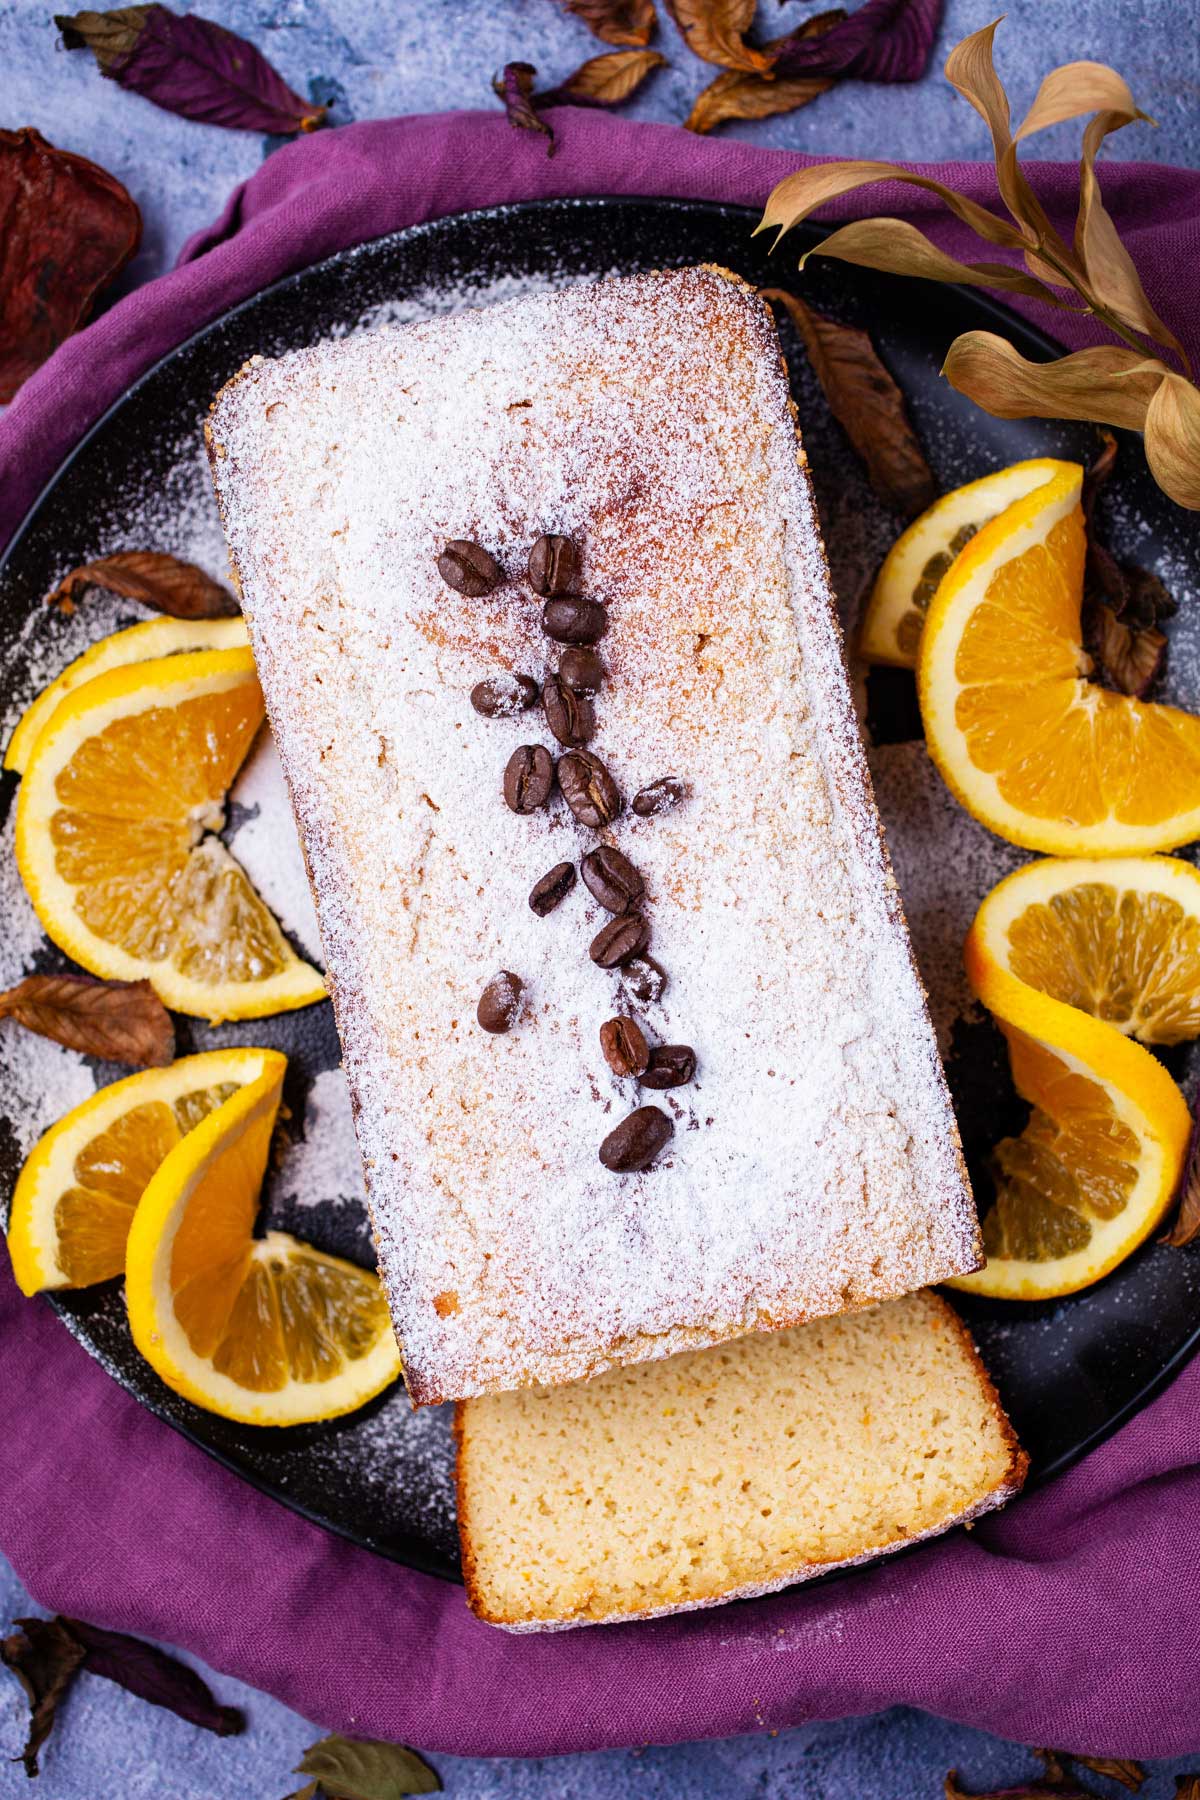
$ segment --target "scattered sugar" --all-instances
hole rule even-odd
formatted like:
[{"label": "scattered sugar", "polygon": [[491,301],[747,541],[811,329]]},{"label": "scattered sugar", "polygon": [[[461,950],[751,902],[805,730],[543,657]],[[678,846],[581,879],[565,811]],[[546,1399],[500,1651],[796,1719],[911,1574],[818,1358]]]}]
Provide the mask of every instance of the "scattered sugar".
[{"label": "scattered sugar", "polygon": [[979,1013],[966,976],[960,949],[979,904],[996,883],[1032,857],[989,832],[955,800],[930,759],[922,740],[872,747],[868,753],[877,802],[882,817],[918,965],[927,991],[942,1058],[949,1056],[955,1021]]},{"label": "scattered sugar", "polygon": [[[7,1021],[0,1021],[0,1118],[11,1128],[19,1155],[24,1157],[51,1124],[94,1091],[94,1078],[88,1065],[77,1054]],[[15,808],[11,809],[0,835],[0,914],[5,924],[0,936],[0,990],[9,988],[34,969],[46,939],[17,872],[14,845]]]},{"label": "scattered sugar", "polygon": [[[972,1228],[940,1066],[883,871],[806,488],[797,479],[785,388],[764,315],[731,284],[693,273],[558,295],[254,363],[218,404],[217,469],[265,691],[305,829],[374,1199],[375,1227],[412,1385],[424,1399],[530,1378],[568,1379],[616,1355],[644,1356],[910,1288],[971,1260]],[[455,597],[435,576],[435,553],[445,536],[479,537],[511,568],[542,528],[586,534],[590,587],[612,604],[597,747],[626,793],[664,772],[687,772],[697,793],[683,813],[648,822],[625,817],[613,832],[646,875],[656,954],[672,976],[655,1029],[698,1046],[697,1085],[661,1098],[677,1117],[673,1147],[649,1175],[612,1180],[595,1158],[599,1140],[639,1095],[608,1072],[596,1041],[613,989],[585,954],[602,916],[581,890],[545,921],[530,913],[525,895],[546,868],[592,843],[562,808],[518,819],[498,802],[499,772],[515,744],[545,734],[538,719],[481,722],[465,699],[478,674],[499,665],[544,673],[547,647],[524,589],[483,604]],[[529,992],[529,1017],[505,1039],[484,1038],[472,1019],[480,987],[498,966],[516,969]],[[723,379],[694,402],[697,356],[721,345]]]},{"label": "scattered sugar", "polygon": [[333,1201],[340,1205],[366,1205],[361,1161],[356,1142],[348,1082],[341,1067],[319,1072],[306,1096],[302,1130],[294,1137],[278,1177],[277,1191],[284,1201],[302,1208]]},{"label": "scattered sugar", "polygon": [[230,828],[227,834],[228,843],[260,894],[307,957],[320,965],[320,940],[312,898],[281,765],[269,729],[264,725],[230,792]]}]

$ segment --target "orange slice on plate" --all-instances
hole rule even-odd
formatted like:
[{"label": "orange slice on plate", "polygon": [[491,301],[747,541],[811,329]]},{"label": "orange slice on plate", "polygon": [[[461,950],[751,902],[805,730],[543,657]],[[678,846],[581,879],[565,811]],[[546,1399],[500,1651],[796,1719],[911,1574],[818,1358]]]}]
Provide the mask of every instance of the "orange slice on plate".
[{"label": "orange slice on plate", "polygon": [[19,774],[24,774],[35,739],[65,696],[86,681],[116,667],[191,650],[245,648],[249,642],[242,618],[223,618],[192,621],[163,617],[145,621],[103,637],[68,665],[27,707],[9,741],[2,766]]},{"label": "orange slice on plate", "polygon": [[252,1235],[281,1094],[284,1058],[278,1056],[257,1080],[244,1086],[198,1124],[165,1157],[142,1194],[130,1227],[126,1255],[126,1297],[134,1343],[167,1385],[204,1409],[244,1423],[279,1426],[332,1418],[362,1405],[399,1377],[400,1359],[383,1290],[376,1275],[275,1230],[260,1239]]},{"label": "orange slice on plate", "polygon": [[1200,836],[1200,718],[1173,707],[1135,700],[1092,683],[1080,625],[1085,548],[1080,465],[1059,462],[1051,479],[1011,505],[973,536],[940,583],[921,636],[917,676],[929,753],[956,796],[981,823],[1013,843],[1052,854],[1102,856],[1170,848]]},{"label": "orange slice on plate", "polygon": [[14,1192],[7,1239],[17,1283],[26,1295],[45,1290],[83,1287],[123,1274],[127,1236],[138,1200],[161,1161],[199,1121],[241,1087],[284,1060],[273,1051],[238,1047],[180,1059],[166,1067],[145,1070],[97,1090],[45,1133],[24,1163]]},{"label": "orange slice on plate", "polygon": [[1200,874],[1171,858],[1039,862],[1018,871],[987,896],[968,934],[964,957],[972,985],[1007,1037],[1015,1085],[1032,1110],[1022,1134],[1001,1141],[994,1150],[996,1196],[981,1218],[987,1266],[951,1284],[966,1291],[1013,1299],[1046,1299],[1075,1291],[1106,1275],[1150,1235],[1170,1207],[1182,1175],[1192,1124],[1184,1096],[1163,1066],[1132,1037],[1175,1042],[1200,1018]]},{"label": "orange slice on plate", "polygon": [[886,556],[875,581],[859,634],[858,651],[867,661],[914,669],[926,614],[940,584],[957,557],[982,526],[1013,502],[1050,480],[1059,465],[1049,459],[1037,459],[1010,465],[943,495],[905,530]]},{"label": "orange slice on plate", "polygon": [[68,692],[33,742],[17,801],[16,850],[19,869],[39,918],[50,937],[83,967],[100,976],[126,980],[149,979],[167,1006],[216,1021],[253,1018],[310,1004],[325,995],[324,981],[287,943],[275,919],[216,833],[224,822],[224,797],[264,718],[263,700],[248,648],[175,654],[112,669]]}]

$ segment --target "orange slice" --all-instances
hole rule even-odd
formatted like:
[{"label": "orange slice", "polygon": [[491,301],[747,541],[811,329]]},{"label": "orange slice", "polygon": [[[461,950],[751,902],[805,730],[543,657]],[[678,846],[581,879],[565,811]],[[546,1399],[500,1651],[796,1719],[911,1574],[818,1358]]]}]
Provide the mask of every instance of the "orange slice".
[{"label": "orange slice", "polygon": [[984,526],[963,549],[938,587],[921,637],[918,672],[921,707],[929,751],[952,791],[977,819],[1010,842],[1054,854],[1099,856],[1170,848],[1200,835],[1200,718],[1172,707],[1135,700],[1094,685],[1080,627],[1085,542],[1079,465],[1060,462],[1053,477]]},{"label": "orange slice", "polygon": [[256,1239],[253,1232],[281,1092],[283,1057],[209,1114],[168,1153],[140,1197],[130,1228],[126,1254],[126,1295],[133,1341],[168,1386],[208,1411],[245,1423],[279,1426],[332,1418],[359,1407],[399,1377],[400,1359],[378,1276],[278,1231]]},{"label": "orange slice", "polygon": [[149,979],[167,1006],[211,1020],[252,1018],[309,1004],[325,995],[323,978],[289,947],[271,913],[219,838],[225,795],[263,720],[263,701],[248,648],[178,654],[112,669],[68,693],[36,737],[19,793],[16,828],[17,863],[42,925],[54,941],[85,968],[106,978]]}]

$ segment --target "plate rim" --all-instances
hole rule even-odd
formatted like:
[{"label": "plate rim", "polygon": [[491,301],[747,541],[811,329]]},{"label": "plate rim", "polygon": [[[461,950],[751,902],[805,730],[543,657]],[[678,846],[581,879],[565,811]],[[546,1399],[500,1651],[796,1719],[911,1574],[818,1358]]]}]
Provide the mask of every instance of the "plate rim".
[{"label": "plate rim", "polygon": [[[451,212],[350,244],[269,282],[213,316],[153,361],[137,378],[112,399],[46,478],[0,553],[0,582],[34,526],[41,508],[92,442],[142,388],[182,355],[250,309],[356,257],[436,235],[458,223],[573,212],[654,209],[668,215],[684,213],[728,221],[757,219],[759,209],[742,204],[658,194],[598,194],[518,200]],[[256,1470],[249,1469],[150,1398],[119,1382],[131,1399],[258,1493],[334,1536],[385,1560],[461,1587],[462,1569],[413,1540],[394,1550],[369,1540],[351,1526],[323,1517],[303,1501],[284,1494]],[[1017,1505],[1099,1448],[1166,1391],[1200,1351],[1200,1317],[1190,1335],[1155,1373],[1094,1432],[1033,1472],[1009,1505]],[[1050,357],[1064,354],[1067,346],[988,293],[958,284],[931,284],[958,294],[977,312],[991,317],[1026,348]],[[75,1317],[48,1294],[41,1296],[77,1343],[103,1367],[103,1361],[75,1327]],[[797,228],[792,242],[816,246],[836,228],[806,222]],[[834,1570],[818,1579],[817,1586],[838,1579],[845,1571]],[[971,1320],[950,1300],[970,1331]],[[780,281],[793,277],[794,270],[780,270]],[[870,1558],[870,1567],[885,1559],[882,1553]]]}]

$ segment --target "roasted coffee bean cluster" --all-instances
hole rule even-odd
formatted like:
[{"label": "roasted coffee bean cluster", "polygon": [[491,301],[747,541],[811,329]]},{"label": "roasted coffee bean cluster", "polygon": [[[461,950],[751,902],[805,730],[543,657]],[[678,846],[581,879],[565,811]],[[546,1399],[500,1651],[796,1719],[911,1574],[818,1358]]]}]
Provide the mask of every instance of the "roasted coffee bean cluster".
[{"label": "roasted coffee bean cluster", "polygon": [[[514,718],[540,702],[547,727],[563,751],[557,763],[543,744],[525,744],[512,751],[501,784],[506,804],[517,814],[532,814],[549,804],[556,786],[577,822],[591,831],[609,827],[624,811],[624,799],[605,763],[588,748],[597,728],[595,704],[607,674],[596,647],[609,627],[606,606],[582,593],[582,555],[574,539],[545,533],[531,547],[524,572],[530,588],[544,601],[541,620],[546,637],[562,647],[556,668],[539,683],[529,674],[505,672],[482,679],[471,691],[471,705],[482,718]],[[596,966],[616,972],[626,1001],[645,1007],[659,1002],[667,985],[666,972],[648,954],[650,923],[638,909],[645,896],[644,878],[628,857],[612,845],[600,844],[582,856],[579,872],[588,891],[612,917],[594,936],[588,952]],[[600,1031],[601,1051],[614,1074],[655,1090],[673,1089],[694,1079],[696,1053],[687,1045],[650,1045],[638,1021],[623,1012],[605,1022]],[[673,1136],[673,1120],[656,1106],[641,1106],[620,1123],[600,1144],[600,1163],[614,1172],[640,1172],[653,1162]],[[472,599],[494,594],[507,577],[486,548],[469,540],[450,540],[436,562],[446,585]],[[520,1015],[523,985],[518,975],[502,970],[485,986],[476,1010],[480,1026],[492,1035],[510,1031]],[[674,776],[664,776],[642,788],[630,803],[636,816],[649,819],[671,810],[688,797],[688,784]],[[528,895],[529,907],[542,918],[558,907],[576,885],[575,865],[563,861],[542,876]]]}]

